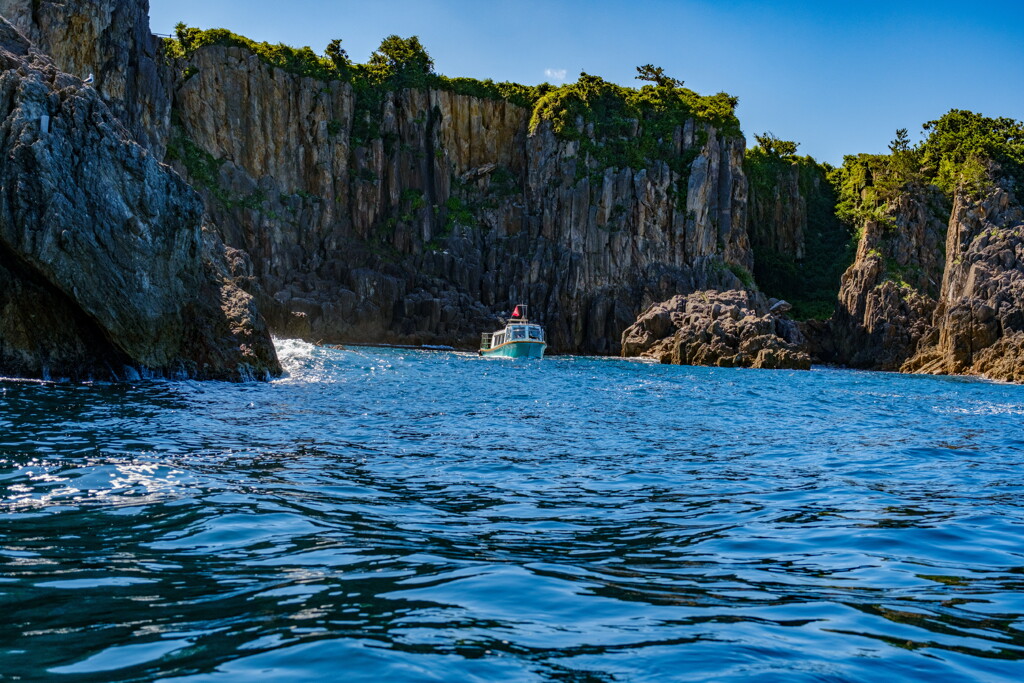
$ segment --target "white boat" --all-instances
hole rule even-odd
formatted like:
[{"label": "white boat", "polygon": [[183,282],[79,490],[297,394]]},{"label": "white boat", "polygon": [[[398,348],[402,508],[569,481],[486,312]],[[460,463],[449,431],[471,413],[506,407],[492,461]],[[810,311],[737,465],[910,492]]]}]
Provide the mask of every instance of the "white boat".
[{"label": "white boat", "polygon": [[483,334],[479,354],[485,356],[512,358],[542,358],[546,347],[544,332],[540,325],[530,323],[527,318],[527,305],[520,304],[515,307],[504,328],[495,332]]}]

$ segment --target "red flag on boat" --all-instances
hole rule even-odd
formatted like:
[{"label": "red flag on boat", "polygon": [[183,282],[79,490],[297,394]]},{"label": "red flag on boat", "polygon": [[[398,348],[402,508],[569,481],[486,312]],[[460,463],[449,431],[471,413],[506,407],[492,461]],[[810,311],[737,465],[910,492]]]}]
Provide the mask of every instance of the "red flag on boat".
[{"label": "red flag on boat", "polygon": [[514,310],[511,317],[516,318],[520,317],[520,307],[517,305],[514,309]]}]

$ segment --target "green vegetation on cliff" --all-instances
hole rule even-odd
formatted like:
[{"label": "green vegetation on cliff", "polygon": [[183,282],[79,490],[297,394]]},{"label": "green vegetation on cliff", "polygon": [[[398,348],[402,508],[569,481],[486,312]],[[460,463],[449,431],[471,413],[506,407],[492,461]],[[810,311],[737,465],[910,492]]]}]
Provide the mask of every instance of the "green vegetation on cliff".
[{"label": "green vegetation on cliff", "polygon": [[941,249],[950,212],[950,201],[957,191],[981,196],[989,190],[998,176],[1015,180],[1019,187],[1024,185],[1024,124],[1009,118],[992,118],[964,110],[952,110],[939,119],[923,124],[928,138],[913,146],[906,128],[898,130],[887,154],[860,154],[845,157],[843,166],[829,174],[838,197],[836,214],[860,236],[868,229],[874,231],[868,233],[878,246],[878,255],[884,258],[884,278],[932,297],[936,295],[936,281],[914,263],[905,263],[907,245],[914,246],[921,236],[902,234],[908,224],[915,232],[926,228]]},{"label": "green vegetation on cliff", "polygon": [[919,147],[909,151],[919,158],[921,173],[950,196],[959,181],[975,185],[986,176],[986,162],[990,160],[999,164],[1003,173],[1016,179],[1019,184],[1024,185],[1024,123],[1007,117],[990,118],[968,111],[954,109],[939,119],[925,123],[922,128],[930,134]]},{"label": "green vegetation on cliff", "polygon": [[[850,238],[850,230],[836,215],[837,195],[827,176],[833,170],[829,165],[816,162],[811,156],[796,156],[797,143],[781,140],[769,134],[756,136],[758,145],[747,151],[744,166],[749,181],[751,206],[751,244],[754,254],[754,275],[761,290],[770,295],[785,299],[794,306],[793,314],[796,319],[828,318],[833,312],[843,272],[853,260],[854,250]],[[782,227],[775,222],[782,208],[781,204],[790,199],[782,193],[788,187],[804,199],[806,223],[803,232],[803,256],[799,258],[789,250],[779,248],[772,238]]]},{"label": "green vegetation on cliff", "polygon": [[164,55],[171,59],[186,59],[202,47],[214,45],[239,47],[248,50],[270,66],[295,74],[321,80],[341,80],[351,83],[357,98],[357,120],[366,123],[353,133],[359,142],[379,136],[375,123],[386,92],[407,88],[435,88],[470,96],[507,101],[532,110],[531,130],[549,120],[556,134],[569,140],[587,137],[581,130],[593,123],[593,138],[598,141],[587,149],[601,166],[640,168],[655,160],[663,160],[679,170],[686,170],[673,140],[676,129],[691,119],[713,126],[727,135],[740,136],[739,123],[734,113],[738,99],[724,93],[704,97],[683,86],[683,82],[665,75],[662,69],[648,65],[638,67],[639,79],[653,83],[639,88],[623,87],[583,73],[577,82],[558,87],[545,83],[535,86],[466,78],[451,78],[435,73],[432,59],[417,37],[387,36],[364,65],[352,61],[337,39],[330,43],[322,56],[308,48],[258,42],[224,29],[203,30],[178,24],[175,38],[164,39]]},{"label": "green vegetation on cliff", "polygon": [[691,149],[681,154],[676,132],[691,119],[711,125],[727,135],[741,136],[738,120],[734,113],[738,99],[723,93],[708,97],[702,96],[682,86],[682,82],[662,75],[648,76],[651,65],[637,68],[641,80],[656,80],[656,85],[646,85],[638,89],[620,86],[593,75],[582,73],[577,81],[552,90],[538,100],[533,110],[530,127],[532,133],[545,121],[550,122],[554,132],[562,138],[581,141],[581,151],[592,156],[602,168],[641,168],[653,161],[663,161],[678,174],[687,175],[689,167],[699,150]]},{"label": "green vegetation on cliff", "polygon": [[964,110],[953,109],[939,119],[925,123],[921,128],[930,134],[923,142],[912,146],[906,129],[899,129],[890,145],[890,153],[881,155],[861,154],[844,157],[844,165],[833,174],[833,181],[839,195],[838,211],[841,218],[854,224],[869,219],[886,222],[886,205],[912,185],[936,185],[947,197],[951,197],[958,186],[981,193],[990,182],[990,169],[993,162],[998,166],[998,172],[1014,179],[1024,187],[1024,123],[1008,118],[992,118]]}]

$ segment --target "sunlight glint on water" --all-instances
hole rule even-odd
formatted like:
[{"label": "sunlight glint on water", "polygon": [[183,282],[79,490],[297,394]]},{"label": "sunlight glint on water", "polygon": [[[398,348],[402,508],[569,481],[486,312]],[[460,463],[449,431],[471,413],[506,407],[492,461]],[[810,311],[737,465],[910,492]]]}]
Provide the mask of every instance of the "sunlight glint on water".
[{"label": "sunlight glint on water", "polygon": [[819,370],[808,373],[661,366],[613,359],[557,357],[525,362],[478,358],[475,354],[372,348],[329,349],[283,339],[277,347],[288,376],[270,384],[167,382],[85,386],[0,380],[0,672],[13,679],[108,680],[474,680],[651,681],[674,680],[1019,680],[1024,656],[1023,389],[972,380]]}]

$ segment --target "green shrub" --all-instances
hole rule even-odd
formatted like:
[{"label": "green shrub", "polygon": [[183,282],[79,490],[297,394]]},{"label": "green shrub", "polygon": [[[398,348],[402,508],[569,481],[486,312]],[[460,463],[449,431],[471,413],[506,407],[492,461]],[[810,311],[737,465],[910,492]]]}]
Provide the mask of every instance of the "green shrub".
[{"label": "green shrub", "polygon": [[726,265],[730,271],[740,280],[744,287],[749,289],[755,287],[754,276],[744,267],[737,264],[730,263]]},{"label": "green shrub", "polygon": [[958,183],[964,180],[975,186],[988,176],[985,162],[990,160],[999,164],[1003,172],[1024,186],[1024,123],[1007,117],[992,118],[964,110],[953,109],[939,119],[925,123],[922,128],[930,134],[919,147],[922,170],[926,177],[937,185],[948,195],[952,195]]},{"label": "green shrub", "polygon": [[[547,92],[535,104],[530,123],[531,133],[543,122],[549,122],[558,137],[580,141],[581,154],[597,163],[592,168],[578,163],[578,179],[590,173],[597,182],[603,168],[644,168],[657,161],[664,162],[680,176],[680,190],[684,197],[689,168],[706,139],[703,131],[694,146],[680,154],[675,144],[675,132],[690,119],[711,125],[727,135],[740,135],[739,123],[734,114],[737,99],[724,93],[711,96],[701,96],[689,89],[671,84],[644,86],[638,89],[621,86],[582,72],[578,81]],[[592,126],[592,137],[587,131]]]}]

